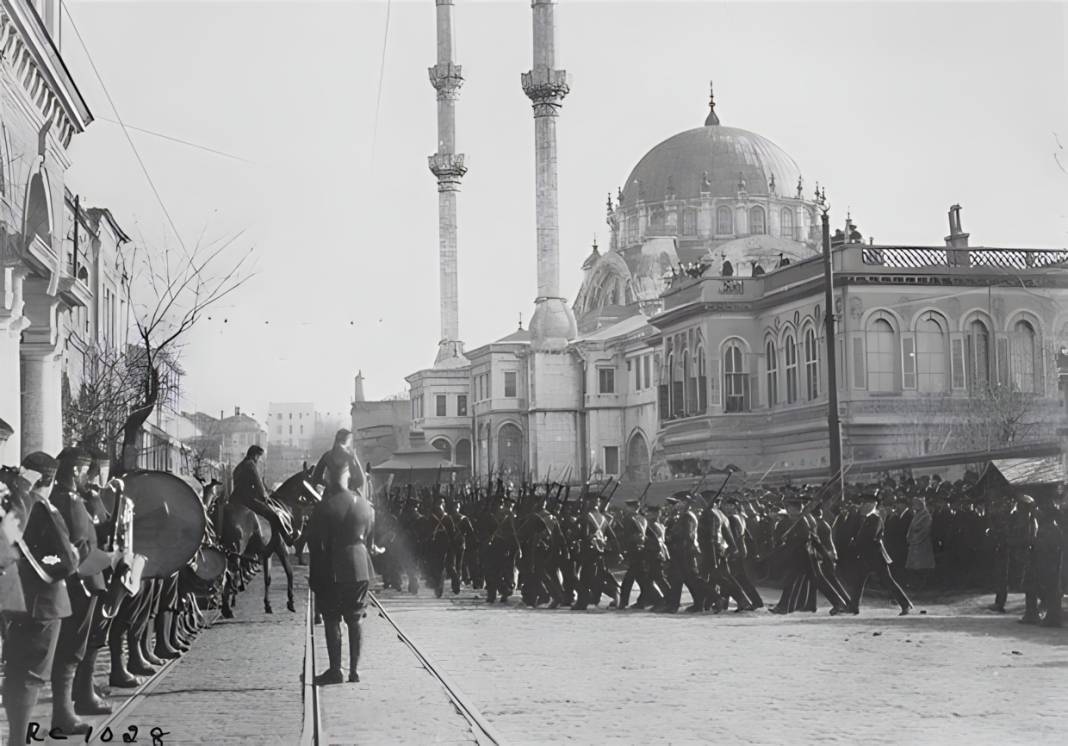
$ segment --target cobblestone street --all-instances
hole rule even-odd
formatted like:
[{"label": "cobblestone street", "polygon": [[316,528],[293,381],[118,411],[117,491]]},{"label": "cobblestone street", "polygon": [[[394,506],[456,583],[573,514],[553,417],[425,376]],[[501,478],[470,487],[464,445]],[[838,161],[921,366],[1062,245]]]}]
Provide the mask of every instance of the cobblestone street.
[{"label": "cobblestone street", "polygon": [[[958,604],[919,606],[928,613],[901,618],[883,602],[871,599],[859,617],[831,618],[825,612],[776,617],[765,612],[703,616],[597,611],[581,613],[483,605],[468,591],[456,598],[435,599],[383,593],[382,601],[405,632],[452,678],[456,685],[509,742],[695,743],[713,740],[729,743],[1060,743],[1068,726],[1068,636],[1062,631],[1020,626],[1015,615],[993,616],[979,611],[979,598]],[[370,708],[353,716],[379,723],[391,718]],[[426,733],[407,740],[398,726],[385,741],[426,742]],[[380,682],[369,667],[360,688],[377,689]],[[377,636],[367,635],[369,662],[375,645],[391,644]]]}]

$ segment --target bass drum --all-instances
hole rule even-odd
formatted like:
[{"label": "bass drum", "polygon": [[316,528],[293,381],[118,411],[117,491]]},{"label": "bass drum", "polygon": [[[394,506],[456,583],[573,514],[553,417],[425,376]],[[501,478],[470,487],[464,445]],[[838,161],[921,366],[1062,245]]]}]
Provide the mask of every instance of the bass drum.
[{"label": "bass drum", "polygon": [[205,582],[212,583],[222,577],[226,569],[226,558],[224,553],[216,548],[202,545],[196,553],[195,575]]},{"label": "bass drum", "polygon": [[197,553],[204,539],[207,522],[201,499],[195,490],[181,478],[171,473],[158,471],[132,471],[124,475],[125,493],[133,501],[134,509],[133,533],[133,551],[148,558],[142,573],[142,578],[167,578],[187,564]]}]

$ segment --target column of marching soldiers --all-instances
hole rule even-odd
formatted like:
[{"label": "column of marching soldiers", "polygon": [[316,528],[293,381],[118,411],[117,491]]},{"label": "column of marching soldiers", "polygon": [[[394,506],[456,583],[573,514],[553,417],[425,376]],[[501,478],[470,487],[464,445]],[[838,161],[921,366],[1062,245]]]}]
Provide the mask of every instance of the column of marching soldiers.
[{"label": "column of marching soldiers", "polygon": [[[90,725],[78,716],[109,715],[112,711],[94,680],[97,654],[108,647],[111,658],[109,682],[111,688],[137,688],[166,662],[183,654],[207,622],[195,597],[203,592],[189,566],[164,578],[140,579],[132,549],[132,503],[123,493],[123,480],[108,477],[109,461],[105,454],[70,446],[53,458],[40,451],[27,457],[20,468],[0,467],[3,529],[0,539],[0,610],[3,622],[3,704],[7,717],[10,743],[28,742],[28,738],[58,737],[89,733]],[[33,724],[30,718],[42,684],[51,684],[52,702],[50,723]]]},{"label": "column of marching soldiers", "polygon": [[756,584],[774,580],[783,587],[778,602],[766,608],[777,614],[816,610],[819,594],[828,599],[831,614],[858,614],[867,581],[874,575],[905,616],[914,608],[899,580],[915,591],[940,592],[989,590],[996,594],[990,611],[1004,612],[1009,590],[1024,590],[1026,608],[1021,623],[1060,626],[1064,548],[1063,487],[1056,497],[1035,499],[1021,494],[978,495],[972,481],[887,476],[881,483],[849,485],[836,500],[824,486],[679,491],[660,505],[647,505],[642,498],[626,500],[624,510],[608,509],[613,488],[580,485],[573,500],[570,484],[505,484],[502,478],[482,484],[386,486],[376,497],[376,543],[387,550],[376,562],[385,586],[417,594],[421,577],[440,598],[448,581],[454,595],[465,585],[485,591],[485,601],[505,603],[517,592],[525,606],[586,610],[607,595],[610,609],[643,608],[666,613],[679,612],[684,587],[693,599],[686,612],[701,612],[750,611],[766,606]]}]

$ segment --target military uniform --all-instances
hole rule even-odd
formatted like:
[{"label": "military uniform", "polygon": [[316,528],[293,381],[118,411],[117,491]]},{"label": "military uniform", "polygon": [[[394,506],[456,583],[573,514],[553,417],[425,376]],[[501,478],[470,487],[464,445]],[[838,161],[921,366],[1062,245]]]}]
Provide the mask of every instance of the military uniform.
[{"label": "military uniform", "polygon": [[28,720],[36,702],[41,684],[51,678],[56,648],[63,620],[72,615],[65,578],[78,567],[78,555],[71,543],[67,526],[54,507],[38,495],[20,489],[16,498],[27,515],[22,540],[40,565],[49,575],[50,583],[40,577],[25,556],[17,561],[17,570],[24,602],[24,611],[4,610],[3,615],[6,629],[3,649],[5,662],[3,686],[3,703],[8,719],[10,743],[18,743],[25,739]]},{"label": "military uniform", "polygon": [[[863,516],[861,526],[853,540],[853,544],[858,561],[858,571],[853,578],[852,586],[848,588],[851,610],[855,613],[859,611],[859,606],[868,577],[873,573],[877,575],[881,583],[899,605],[902,615],[906,614],[913,606],[893,576],[890,567],[892,559],[886,549],[883,539],[884,523],[877,510],[873,510]],[[871,497],[877,503],[877,498]]]}]

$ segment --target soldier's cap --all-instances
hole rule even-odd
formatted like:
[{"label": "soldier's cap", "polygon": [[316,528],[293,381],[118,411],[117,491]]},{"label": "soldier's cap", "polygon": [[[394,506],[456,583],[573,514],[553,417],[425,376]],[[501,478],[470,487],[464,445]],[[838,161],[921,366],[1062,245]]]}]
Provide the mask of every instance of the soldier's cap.
[{"label": "soldier's cap", "polygon": [[1035,504],[1034,498],[1029,495],[1025,494],[1020,494],[1015,496],[1015,499],[1022,504],[1031,506]]},{"label": "soldier's cap", "polygon": [[58,468],[58,461],[43,451],[36,451],[27,455],[22,462],[22,467],[39,473],[43,476],[50,478],[54,476]]},{"label": "soldier's cap", "polygon": [[75,466],[88,466],[92,461],[91,455],[84,449],[77,446],[68,446],[59,453],[56,459],[60,466],[66,465]]},{"label": "soldier's cap", "polygon": [[717,502],[721,499],[717,494],[717,492],[712,490],[705,490],[700,492],[700,497],[702,498],[707,502]]},{"label": "soldier's cap", "polygon": [[677,504],[680,500],[674,496],[669,496],[665,498],[665,503],[670,505]]},{"label": "soldier's cap", "polygon": [[636,498],[625,499],[624,504],[629,505],[636,505],[640,504],[640,500]]}]

